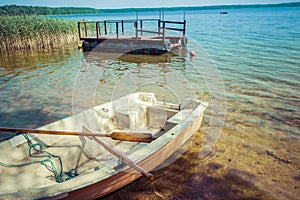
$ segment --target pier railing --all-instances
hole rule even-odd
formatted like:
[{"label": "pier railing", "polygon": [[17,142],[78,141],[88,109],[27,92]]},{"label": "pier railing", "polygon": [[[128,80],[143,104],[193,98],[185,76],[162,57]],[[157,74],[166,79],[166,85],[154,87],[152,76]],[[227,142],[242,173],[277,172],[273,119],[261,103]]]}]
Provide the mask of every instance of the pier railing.
[{"label": "pier railing", "polygon": [[[120,35],[131,35],[137,39],[141,36],[148,33],[153,34],[157,36],[163,40],[167,37],[167,30],[169,30],[181,32],[183,37],[185,37],[186,31],[186,19],[181,22],[177,21],[168,21],[157,19],[140,19],[138,20],[109,20],[93,22],[81,21],[78,22],[78,31],[80,40],[89,39],[100,39],[107,36],[114,36],[118,39]],[[145,28],[145,24],[149,22],[156,23],[156,25],[149,27]],[[134,29],[128,28],[130,25],[134,25]],[[152,27],[157,27],[157,31]],[[129,30],[125,31],[126,26]]]}]

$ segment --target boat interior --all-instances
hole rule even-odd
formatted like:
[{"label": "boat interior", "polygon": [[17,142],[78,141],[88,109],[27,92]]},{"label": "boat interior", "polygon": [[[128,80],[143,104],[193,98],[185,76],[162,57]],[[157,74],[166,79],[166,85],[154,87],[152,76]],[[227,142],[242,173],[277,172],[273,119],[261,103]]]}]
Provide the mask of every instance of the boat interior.
[{"label": "boat interior", "polygon": [[[19,135],[0,144],[0,153],[1,163],[5,163],[10,166],[0,167],[1,179],[1,183],[0,194],[10,193],[48,186],[79,176],[97,171],[97,176],[102,174],[104,178],[108,174],[125,167],[122,160],[108,152],[91,137],[81,136],[27,134],[26,137]],[[134,95],[123,97],[109,103],[103,104],[79,113],[73,116],[51,123],[39,128],[49,130],[81,131],[83,125],[94,131],[100,131],[104,133],[110,133],[117,130],[124,130],[139,133],[151,133],[154,140],[158,139],[187,117],[200,102],[190,101],[183,105],[158,102],[152,93],[134,93]],[[133,158],[137,161],[142,160],[149,151],[141,151],[149,143],[134,142],[114,140],[108,137],[99,137],[99,139],[111,147],[129,157]]]}]

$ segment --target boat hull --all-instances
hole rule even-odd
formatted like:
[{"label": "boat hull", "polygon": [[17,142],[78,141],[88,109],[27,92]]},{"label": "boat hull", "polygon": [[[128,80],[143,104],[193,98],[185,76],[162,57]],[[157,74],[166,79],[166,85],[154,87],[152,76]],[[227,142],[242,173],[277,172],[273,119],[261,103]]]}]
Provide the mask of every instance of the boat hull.
[{"label": "boat hull", "polygon": [[[60,183],[44,178],[42,172],[44,169],[43,165],[36,169],[32,168],[20,169],[16,172],[11,172],[16,176],[15,179],[10,177],[9,184],[14,187],[8,190],[2,189],[0,195],[0,199],[94,199],[106,195],[131,183],[143,175],[139,172],[122,162],[122,159],[118,159],[107,152],[102,150],[101,159],[89,158],[93,157],[80,148],[81,143],[84,141],[83,146],[87,146],[91,149],[98,147],[99,149],[99,144],[91,142],[88,144],[81,138],[72,136],[65,136],[61,138],[46,136],[43,135],[34,140],[41,141],[52,141],[53,145],[52,150],[61,154],[64,158],[66,167],[75,166],[81,166],[82,172],[74,178]],[[139,119],[135,118],[135,121],[139,121],[139,125],[148,124],[151,112],[156,114],[152,120],[155,121],[160,114],[159,110],[166,110],[168,114],[168,118],[165,123],[168,128],[154,140],[150,143],[113,141],[109,138],[103,138],[104,143],[113,143],[112,148],[123,150],[127,157],[131,161],[148,172],[168,164],[164,162],[192,137],[201,126],[204,111],[207,107],[207,103],[196,100],[189,101],[184,105],[178,109],[164,103],[158,103],[153,94],[144,93],[135,95],[142,98],[137,100],[137,102],[142,102],[143,106],[138,108],[139,112]],[[100,114],[103,110],[106,117],[104,121],[110,121],[111,114],[107,110],[112,108],[112,104],[105,104],[106,107],[95,107],[96,111],[94,109],[83,112],[76,117],[85,119],[88,116],[92,116],[95,112]],[[21,149],[23,154],[17,155],[21,158],[25,158],[26,150],[26,143],[16,143],[11,146],[12,140],[0,144],[2,150],[7,149],[11,152]],[[45,126],[40,128],[47,128],[54,130],[63,126],[67,129],[76,125],[73,116]],[[2,182],[6,181],[6,173],[10,173],[9,169],[0,169]],[[0,155],[1,161],[10,159],[10,157],[3,154]],[[32,172],[32,175],[26,175],[23,177],[18,177],[20,173],[26,172]],[[17,184],[18,179],[20,183],[20,189],[15,189],[13,184]],[[126,120],[126,113],[121,116],[122,125]],[[28,179],[41,180],[41,184],[38,182],[34,184]],[[89,127],[95,127],[100,123],[97,120],[95,124],[90,123]],[[144,117],[147,123],[140,119],[145,112],[148,117]],[[109,155],[111,156],[110,161],[104,159]],[[31,188],[25,184],[32,184]],[[149,106],[153,109],[150,113]],[[133,122],[130,119],[128,123]],[[100,164],[102,168],[98,169]],[[128,102],[127,98],[124,102]],[[113,164],[117,161],[117,165]]]}]

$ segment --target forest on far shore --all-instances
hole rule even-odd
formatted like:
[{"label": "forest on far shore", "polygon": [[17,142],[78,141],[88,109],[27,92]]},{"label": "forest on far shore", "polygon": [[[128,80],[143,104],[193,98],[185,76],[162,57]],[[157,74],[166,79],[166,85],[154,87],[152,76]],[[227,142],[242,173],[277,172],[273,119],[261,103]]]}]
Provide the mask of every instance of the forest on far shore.
[{"label": "forest on far shore", "polygon": [[126,8],[104,9],[100,9],[84,7],[50,7],[32,6],[28,6],[10,5],[0,6],[0,16],[5,16],[28,15],[53,15],[76,14],[83,14],[104,13],[108,13],[131,12],[150,12],[162,10],[167,11],[178,11],[201,10],[212,10],[210,9],[220,10],[241,9],[246,8],[281,7],[300,6],[300,2],[294,2],[290,3],[270,4],[263,4],[241,5],[224,5],[204,6],[182,7],[165,7],[159,8],[155,7],[151,8]]},{"label": "forest on far shore", "polygon": [[101,11],[97,9],[91,8],[63,7],[59,7],[55,8],[51,7],[29,6],[8,5],[7,5],[3,6],[0,6],[0,16],[8,16],[27,15],[54,15],[73,14],[80,14],[97,13],[101,13]]}]

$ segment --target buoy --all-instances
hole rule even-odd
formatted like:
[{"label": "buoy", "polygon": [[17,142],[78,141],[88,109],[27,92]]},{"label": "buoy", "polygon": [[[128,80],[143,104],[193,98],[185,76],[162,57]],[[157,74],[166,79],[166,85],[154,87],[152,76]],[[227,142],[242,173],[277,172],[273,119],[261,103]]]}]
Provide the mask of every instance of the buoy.
[{"label": "buoy", "polygon": [[190,51],[190,56],[191,58],[195,57],[196,53],[194,51]]},{"label": "buoy", "polygon": [[81,49],[83,45],[82,42],[79,42],[78,44],[78,48]]}]

